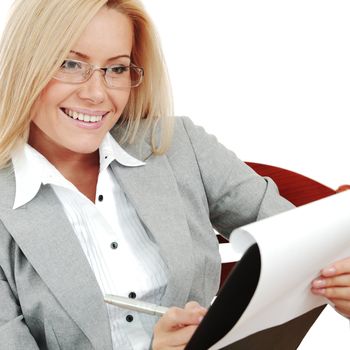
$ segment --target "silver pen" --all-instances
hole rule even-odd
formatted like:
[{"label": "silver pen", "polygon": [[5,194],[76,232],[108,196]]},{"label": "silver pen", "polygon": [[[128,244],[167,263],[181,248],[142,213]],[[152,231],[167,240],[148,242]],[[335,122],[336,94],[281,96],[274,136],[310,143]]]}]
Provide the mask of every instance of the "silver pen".
[{"label": "silver pen", "polygon": [[115,306],[144,313],[152,315],[162,316],[169,308],[158,305],[138,300],[125,297],[108,294],[104,296],[104,301]]}]

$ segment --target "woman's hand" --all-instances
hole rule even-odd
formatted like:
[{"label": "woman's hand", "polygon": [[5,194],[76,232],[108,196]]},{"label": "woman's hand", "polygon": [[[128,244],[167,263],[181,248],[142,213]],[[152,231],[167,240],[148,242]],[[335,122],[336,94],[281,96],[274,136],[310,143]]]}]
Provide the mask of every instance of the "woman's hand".
[{"label": "woman's hand", "polygon": [[204,316],[208,310],[201,306],[196,302],[190,302],[186,304],[184,309],[173,307],[168,310],[155,325],[154,332],[154,337],[152,345],[152,350],[164,350],[168,349],[175,350],[180,350],[184,348],[188,342]]},{"label": "woman's hand", "polygon": [[350,317],[350,258],[347,258],[336,262],[330,266],[322,270],[320,275],[317,279],[312,282],[312,287],[311,291],[315,294],[324,296],[331,301],[334,305],[336,310],[345,316]]}]

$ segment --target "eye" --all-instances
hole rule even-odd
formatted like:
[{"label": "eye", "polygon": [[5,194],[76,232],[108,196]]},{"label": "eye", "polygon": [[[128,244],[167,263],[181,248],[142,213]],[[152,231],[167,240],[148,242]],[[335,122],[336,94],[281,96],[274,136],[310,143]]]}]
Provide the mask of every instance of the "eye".
[{"label": "eye", "polygon": [[129,71],[129,67],[128,66],[120,65],[116,65],[108,68],[110,74],[115,75],[120,75],[124,73]]},{"label": "eye", "polygon": [[82,68],[82,63],[78,61],[70,60],[65,60],[62,64],[60,68],[61,70],[70,71],[74,71],[81,70]]}]

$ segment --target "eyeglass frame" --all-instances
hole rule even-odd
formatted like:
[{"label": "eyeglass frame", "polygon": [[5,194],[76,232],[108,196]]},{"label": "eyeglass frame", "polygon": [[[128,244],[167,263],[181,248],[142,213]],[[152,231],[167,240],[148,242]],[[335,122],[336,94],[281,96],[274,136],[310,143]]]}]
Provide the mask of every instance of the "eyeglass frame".
[{"label": "eyeglass frame", "polygon": [[[144,75],[144,69],[141,67],[134,65],[136,64],[131,63],[128,65],[120,65],[116,64],[105,67],[101,67],[97,65],[88,63],[88,62],[72,59],[67,59],[65,60],[64,60],[62,64],[63,64],[67,61],[71,61],[75,62],[80,63],[86,66],[89,66],[89,73],[86,78],[81,81],[74,81],[76,82],[69,81],[59,78],[54,75],[53,76],[54,79],[61,81],[65,83],[74,84],[79,84],[84,83],[90,79],[96,70],[97,71],[101,71],[103,75],[104,81],[107,87],[113,89],[131,88],[138,87],[142,83]],[[138,83],[135,85],[128,86],[122,87],[116,87],[110,86],[107,80],[106,75],[107,71],[112,67],[116,67],[114,66],[121,66],[124,68],[135,69],[138,73],[140,78],[139,79]],[[60,69],[62,65],[61,65],[59,69]],[[56,75],[58,72],[57,70]]]}]

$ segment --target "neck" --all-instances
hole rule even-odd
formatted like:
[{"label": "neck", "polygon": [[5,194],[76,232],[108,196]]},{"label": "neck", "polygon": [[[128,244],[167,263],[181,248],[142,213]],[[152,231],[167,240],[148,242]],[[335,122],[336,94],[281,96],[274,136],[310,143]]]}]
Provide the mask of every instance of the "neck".
[{"label": "neck", "polygon": [[99,171],[99,150],[88,154],[78,153],[70,150],[58,144],[51,139],[34,124],[32,123],[29,136],[28,143],[45,157],[50,163],[54,165],[63,176],[72,183],[84,194],[91,200],[94,202],[96,188]]},{"label": "neck", "polygon": [[68,169],[84,169],[99,166],[99,152],[97,149],[95,152],[86,154],[82,153],[78,153],[68,149],[61,145],[57,143],[50,138],[40,129],[36,125],[32,123],[30,129],[29,137],[28,142],[31,146],[39,152],[52,164],[59,170]]}]

